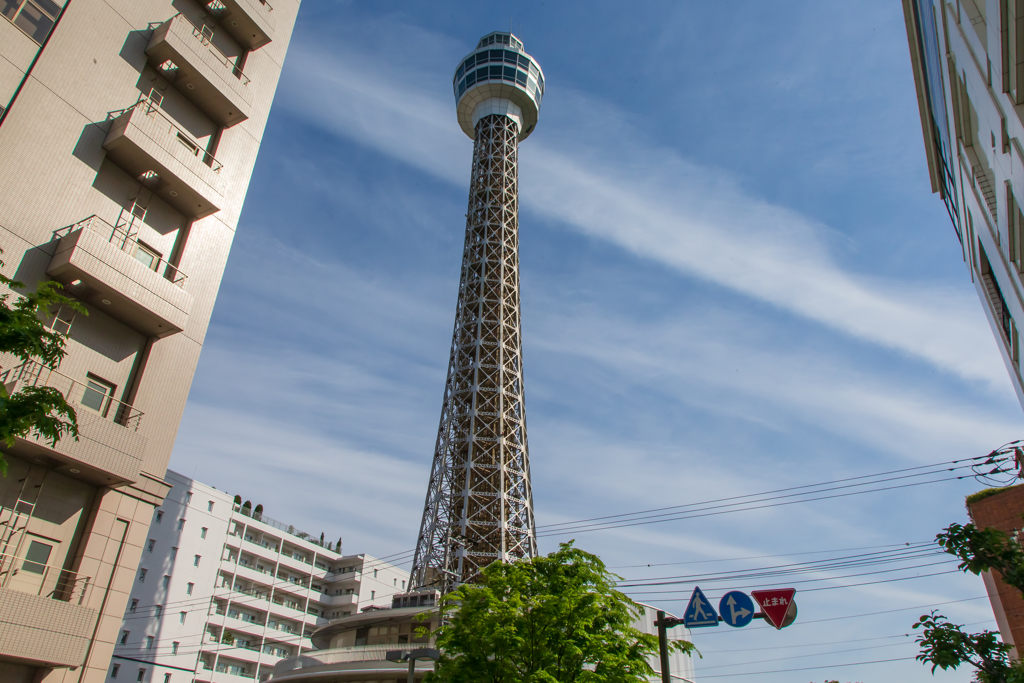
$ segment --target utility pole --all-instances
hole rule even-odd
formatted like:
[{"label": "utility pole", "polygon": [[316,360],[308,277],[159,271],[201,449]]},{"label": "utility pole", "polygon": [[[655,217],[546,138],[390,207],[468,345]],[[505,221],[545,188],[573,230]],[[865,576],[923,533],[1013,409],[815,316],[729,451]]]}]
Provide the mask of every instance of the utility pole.
[{"label": "utility pole", "polygon": [[668,617],[662,609],[657,612],[657,620],[655,624],[658,628],[662,683],[671,683],[670,678],[670,670],[668,644],[667,629],[683,624],[685,620],[672,617]]}]

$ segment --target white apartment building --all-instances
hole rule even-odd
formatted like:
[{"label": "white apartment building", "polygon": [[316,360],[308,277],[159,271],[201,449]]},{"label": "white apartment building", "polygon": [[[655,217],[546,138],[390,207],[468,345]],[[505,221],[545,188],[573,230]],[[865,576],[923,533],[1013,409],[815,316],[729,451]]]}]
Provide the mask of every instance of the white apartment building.
[{"label": "white apartment building", "polygon": [[1024,391],[1020,363],[1020,325],[1024,317],[1024,119],[1024,0],[902,0],[932,189],[944,202],[961,247],[963,257],[1019,400],[1024,406]]},{"label": "white apartment building", "polygon": [[367,555],[344,555],[290,526],[236,504],[233,496],[169,470],[164,479],[174,487],[155,511],[106,679],[112,683],[241,683],[269,678],[276,663],[312,649],[311,635],[319,626],[370,607],[391,607],[393,594],[405,591],[409,573]]}]

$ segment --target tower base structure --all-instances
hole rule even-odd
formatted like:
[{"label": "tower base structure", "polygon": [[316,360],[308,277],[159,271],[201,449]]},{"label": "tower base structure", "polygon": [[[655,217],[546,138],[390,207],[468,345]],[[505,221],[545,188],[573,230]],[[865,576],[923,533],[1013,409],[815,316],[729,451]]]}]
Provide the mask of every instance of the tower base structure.
[{"label": "tower base structure", "polygon": [[517,166],[519,123],[511,115],[486,114],[477,121],[467,227],[455,325],[438,438],[412,579],[413,585],[439,587],[443,592],[474,579],[489,563],[535,557],[536,547],[524,403],[519,290]]}]

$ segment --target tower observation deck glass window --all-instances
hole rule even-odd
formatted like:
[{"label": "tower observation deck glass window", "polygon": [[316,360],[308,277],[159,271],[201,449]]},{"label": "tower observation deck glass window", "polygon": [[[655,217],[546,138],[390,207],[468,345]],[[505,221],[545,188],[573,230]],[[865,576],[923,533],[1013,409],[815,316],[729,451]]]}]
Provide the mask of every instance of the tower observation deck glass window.
[{"label": "tower observation deck glass window", "polygon": [[544,91],[543,79],[537,66],[526,55],[509,50],[485,50],[468,56],[457,69],[453,82],[453,90],[456,97],[461,97],[467,89],[481,82],[499,80],[517,84],[525,88],[539,103]]}]

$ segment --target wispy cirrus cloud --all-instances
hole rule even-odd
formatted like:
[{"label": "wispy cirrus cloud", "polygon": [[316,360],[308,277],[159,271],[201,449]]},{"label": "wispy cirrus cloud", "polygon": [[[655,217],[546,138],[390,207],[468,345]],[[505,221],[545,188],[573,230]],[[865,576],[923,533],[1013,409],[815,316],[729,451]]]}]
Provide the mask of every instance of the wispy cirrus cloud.
[{"label": "wispy cirrus cloud", "polygon": [[[521,203],[526,210],[689,277],[700,278],[869,343],[892,349],[971,381],[980,381],[1005,392],[1005,371],[990,353],[975,353],[979,347],[991,348],[993,341],[976,299],[963,292],[890,278],[878,278],[844,269],[829,249],[829,228],[785,207],[776,206],[745,192],[737,179],[716,169],[694,165],[670,150],[654,146],[609,105],[555,88],[548,95],[545,106],[560,109],[555,117],[559,130],[544,130],[543,124],[521,150]],[[330,52],[313,45],[295,45],[288,59],[292,77],[283,85],[288,95],[284,100],[292,114],[338,136],[363,144],[448,182],[466,184],[470,141],[456,127],[446,78],[449,55],[437,47],[450,43],[441,37],[431,40],[419,30],[410,33],[415,50],[377,52],[332,44]],[[583,143],[573,134],[578,130],[603,130],[602,136]],[[421,59],[415,64],[401,61],[411,54]]]}]

